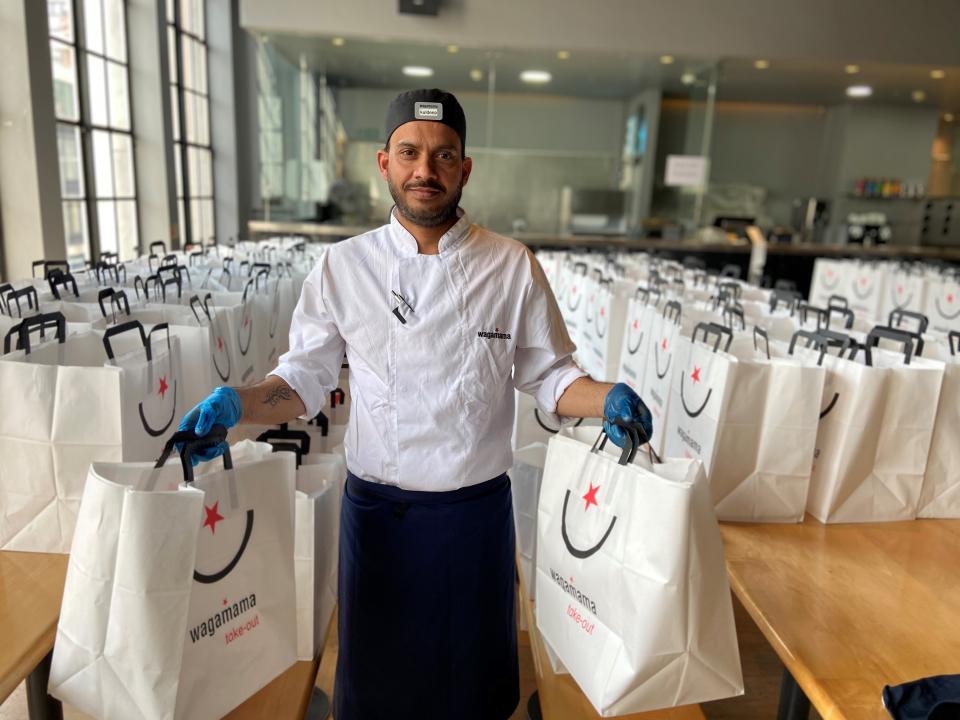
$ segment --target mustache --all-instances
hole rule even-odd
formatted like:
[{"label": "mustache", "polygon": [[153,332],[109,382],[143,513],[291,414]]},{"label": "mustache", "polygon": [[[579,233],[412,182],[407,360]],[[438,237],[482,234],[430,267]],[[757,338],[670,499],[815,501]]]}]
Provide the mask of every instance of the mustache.
[{"label": "mustache", "polygon": [[441,192],[446,192],[446,188],[439,183],[439,182],[427,180],[425,181],[415,182],[404,185],[404,190],[427,189],[432,189]]}]

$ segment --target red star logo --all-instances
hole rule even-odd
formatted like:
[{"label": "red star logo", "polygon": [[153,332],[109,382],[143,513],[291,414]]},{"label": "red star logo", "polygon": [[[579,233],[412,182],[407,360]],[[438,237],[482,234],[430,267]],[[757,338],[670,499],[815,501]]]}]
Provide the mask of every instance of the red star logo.
[{"label": "red star logo", "polygon": [[571,290],[572,294],[574,294],[578,291],[577,290],[576,286],[573,286]]},{"label": "red star logo", "polygon": [[827,277],[832,277],[834,273],[833,272],[832,270],[827,270],[826,273]]},{"label": "red star logo", "polygon": [[225,607],[228,603],[227,599],[225,597],[223,600],[223,604]]},{"label": "red star logo", "polygon": [[168,388],[168,385],[165,379],[165,376],[161,376],[159,386],[158,394],[163,398]]},{"label": "red star logo", "polygon": [[695,367],[693,372],[691,373],[691,377],[694,383],[700,382],[700,367]]},{"label": "red star logo", "polygon": [[249,324],[249,316],[245,315],[244,314],[243,322],[243,326],[244,328],[248,326]]},{"label": "red star logo", "polygon": [[661,346],[664,351],[667,349],[667,343],[666,338],[663,338],[662,341]]},{"label": "red star logo", "polygon": [[601,308],[600,312],[600,316],[602,317],[605,316],[605,308]]},{"label": "red star logo", "polygon": [[638,329],[638,320],[634,320],[633,323],[633,327],[635,330]]},{"label": "red star logo", "polygon": [[954,300],[954,296],[953,294],[949,294],[947,297],[947,302],[952,304]]},{"label": "red star logo", "polygon": [[598,506],[598,503],[596,499],[596,494],[600,486],[594,486],[590,482],[590,490],[582,497],[585,501],[585,511],[589,508],[591,504]]},{"label": "red star logo", "polygon": [[218,336],[217,341],[218,350],[221,351],[223,350],[223,345],[222,338]]},{"label": "red star logo", "polygon": [[865,277],[861,277],[859,280],[860,285],[863,286],[867,284],[867,278]]},{"label": "red star logo", "polygon": [[901,285],[897,287],[897,290],[898,294],[902,294],[904,290],[903,286]]},{"label": "red star logo", "polygon": [[206,516],[202,527],[210,527],[212,534],[215,534],[215,527],[216,523],[224,519],[224,517],[218,513],[218,501],[213,504],[212,508],[204,506]]}]

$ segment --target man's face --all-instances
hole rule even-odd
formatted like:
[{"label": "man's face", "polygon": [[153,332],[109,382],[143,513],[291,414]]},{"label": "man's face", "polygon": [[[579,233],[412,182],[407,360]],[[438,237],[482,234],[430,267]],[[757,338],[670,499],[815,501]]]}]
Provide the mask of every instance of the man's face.
[{"label": "man's face", "polygon": [[427,121],[412,121],[398,127],[391,136],[388,149],[379,151],[377,158],[381,174],[387,181],[392,197],[401,215],[412,223],[424,227],[437,227],[454,219],[464,186],[467,182],[472,168],[472,160],[462,156],[460,138],[453,129],[439,122]]}]

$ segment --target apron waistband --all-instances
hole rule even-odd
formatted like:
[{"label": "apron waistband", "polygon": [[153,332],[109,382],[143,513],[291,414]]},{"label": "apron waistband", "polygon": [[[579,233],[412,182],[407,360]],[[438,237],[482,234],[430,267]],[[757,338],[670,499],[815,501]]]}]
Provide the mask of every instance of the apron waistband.
[{"label": "apron waistband", "polygon": [[358,477],[348,470],[347,475],[347,491],[354,497],[375,500],[386,500],[423,505],[440,505],[472,500],[497,491],[510,482],[506,473],[484,482],[450,491],[436,492],[406,490],[400,487],[367,481]]}]

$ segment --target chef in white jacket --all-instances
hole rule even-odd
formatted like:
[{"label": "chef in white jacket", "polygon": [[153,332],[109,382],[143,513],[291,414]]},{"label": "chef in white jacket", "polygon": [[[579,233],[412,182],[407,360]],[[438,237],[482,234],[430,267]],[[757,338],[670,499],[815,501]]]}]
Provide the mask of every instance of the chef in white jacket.
[{"label": "chef in white jacket", "polygon": [[[345,354],[352,401],[345,446],[349,471],[342,505],[339,583],[339,651],[334,692],[334,715],[338,720],[417,719],[499,720],[509,717],[519,701],[514,586],[515,551],[509,479],[515,389],[532,394],[542,412],[561,417],[607,417],[641,425],[649,438],[651,416],[629,387],[594,382],[572,362],[573,346],[541,267],[526,246],[472,223],[458,203],[473,166],[465,153],[466,119],[454,95],[434,89],[401,93],[388,108],[385,146],[376,156],[395,203],[388,225],[331,246],[308,276],[291,322],[290,349],[263,383],[241,389],[219,388],[186,416],[180,426],[205,435],[213,424],[272,424],[317,415],[337,383]],[[621,427],[604,423],[609,435],[620,446],[627,440]]]}]

